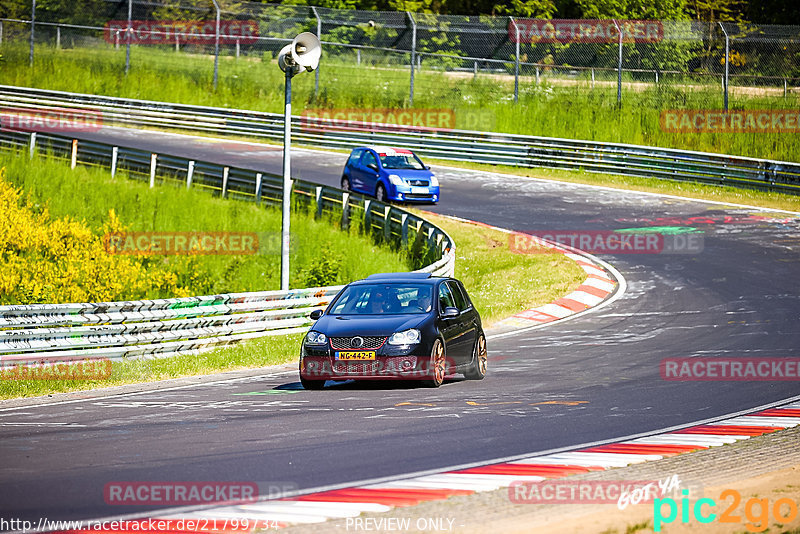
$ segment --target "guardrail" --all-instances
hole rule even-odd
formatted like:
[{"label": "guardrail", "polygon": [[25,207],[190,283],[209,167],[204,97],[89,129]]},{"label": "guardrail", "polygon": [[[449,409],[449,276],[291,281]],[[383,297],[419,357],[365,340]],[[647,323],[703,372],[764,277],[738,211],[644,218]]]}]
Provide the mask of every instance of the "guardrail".
[{"label": "guardrail", "polygon": [[[0,364],[54,363],[73,360],[160,357],[205,350],[251,338],[305,331],[310,324],[309,313],[326,305],[342,286],[141,301],[71,304],[45,304],[0,306]],[[68,161],[73,168],[80,163],[109,168],[112,175],[123,169],[133,177],[149,181],[151,188],[159,182],[179,181],[189,187],[202,187],[222,196],[280,205],[283,181],[280,176],[173,156],[42,133],[0,131],[0,149],[35,152]],[[311,205],[317,215],[335,217],[346,229],[353,223],[363,224],[364,231],[401,247],[414,247],[421,261],[430,263],[419,270],[443,276],[453,275],[456,245],[444,231],[425,220],[400,208],[356,194],[299,180],[292,180],[294,203]]]},{"label": "guardrail", "polygon": [[[293,117],[293,143],[336,149],[349,149],[358,144],[399,145],[413,149],[423,156],[445,160],[528,167],[562,168],[649,178],[680,180],[800,194],[800,164],[796,163],[655,147],[473,131],[404,127]],[[103,124],[158,128],[203,133],[234,135],[279,140],[283,137],[282,115],[262,112],[196,106],[6,86],[0,85],[0,106],[40,113],[66,109],[100,114]]]}]

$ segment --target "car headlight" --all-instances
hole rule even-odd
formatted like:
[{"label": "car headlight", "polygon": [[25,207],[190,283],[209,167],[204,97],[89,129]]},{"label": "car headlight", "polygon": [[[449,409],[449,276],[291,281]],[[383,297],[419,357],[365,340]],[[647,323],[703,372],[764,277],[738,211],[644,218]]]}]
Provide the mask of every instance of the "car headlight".
[{"label": "car headlight", "polygon": [[439,182],[435,175],[436,174],[431,174],[430,182],[430,186],[433,187],[437,187],[439,186]]},{"label": "car headlight", "polygon": [[306,337],[306,343],[310,345],[323,345],[327,343],[327,338],[325,334],[318,332],[313,331],[309,331]]},{"label": "car headlight", "polygon": [[408,330],[394,333],[388,338],[388,343],[392,345],[407,345],[419,343],[422,335],[418,329],[410,329]]},{"label": "car headlight", "polygon": [[387,177],[391,183],[395,185],[403,185],[404,182],[400,176],[395,174],[391,174]]}]

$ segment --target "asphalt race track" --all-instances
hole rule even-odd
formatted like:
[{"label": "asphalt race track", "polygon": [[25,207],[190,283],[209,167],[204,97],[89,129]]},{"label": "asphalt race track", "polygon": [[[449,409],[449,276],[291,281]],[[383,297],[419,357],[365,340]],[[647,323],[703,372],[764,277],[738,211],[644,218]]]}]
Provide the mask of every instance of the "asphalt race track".
[{"label": "asphalt race track", "polygon": [[[747,409],[800,394],[797,381],[691,382],[662,380],[659,370],[661,359],[696,356],[755,357],[800,357],[800,218],[786,214],[766,215],[756,210],[621,191],[450,169],[435,169],[443,187],[443,202],[429,209],[516,230],[607,230],[637,227],[693,227],[705,233],[703,251],[695,254],[626,254],[601,256],[622,273],[629,287],[620,299],[599,311],[544,328],[489,341],[489,375],[482,381],[449,380],[437,390],[386,385],[339,384],[320,392],[302,391],[296,371],[171,390],[0,411],[1,516],[25,519],[87,519],[159,511],[159,507],[110,506],[104,502],[103,487],[112,481],[251,481],[269,487],[305,489],[483,461],[652,431]],[[281,149],[108,128],[85,137],[277,173],[281,167]],[[336,186],[346,155],[297,150],[293,154],[293,176]]]}]

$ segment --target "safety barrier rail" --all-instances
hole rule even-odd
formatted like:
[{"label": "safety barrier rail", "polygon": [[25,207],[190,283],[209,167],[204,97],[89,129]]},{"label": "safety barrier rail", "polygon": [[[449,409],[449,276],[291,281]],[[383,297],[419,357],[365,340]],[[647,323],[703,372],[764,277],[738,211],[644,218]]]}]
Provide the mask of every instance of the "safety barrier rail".
[{"label": "safety barrier rail", "polygon": [[[413,149],[423,156],[445,160],[528,167],[579,169],[589,172],[617,174],[639,177],[689,181],[800,194],[800,163],[787,162],[666,148],[486,132],[397,126],[351,122],[301,116],[293,118],[293,141],[298,144],[337,149],[348,149],[361,144],[399,145]],[[283,115],[261,112],[196,106],[7,86],[0,86],[0,107],[29,111],[33,114],[70,110],[98,118],[103,124],[157,128],[218,135],[232,135],[277,140],[283,137]]]},{"label": "safety barrier rail", "polygon": [[[324,307],[343,286],[283,290],[142,301],[70,304],[43,304],[0,306],[0,365],[130,357],[160,357],[205,350],[255,337],[302,332],[310,325],[309,312]],[[149,181],[151,187],[163,182],[179,181],[189,187],[203,187],[221,196],[279,205],[282,197],[282,178],[276,175],[101,143],[80,140],[47,133],[27,133],[0,130],[0,149],[26,151],[69,161],[72,167],[82,163],[109,168],[112,175],[124,169],[132,177]],[[318,216],[336,217],[346,229],[353,223],[362,225],[364,231],[398,247],[411,248],[418,260],[428,264],[420,270],[442,276],[453,275],[456,245],[443,230],[406,210],[353,193],[300,180],[292,180],[293,203],[310,205]]]}]

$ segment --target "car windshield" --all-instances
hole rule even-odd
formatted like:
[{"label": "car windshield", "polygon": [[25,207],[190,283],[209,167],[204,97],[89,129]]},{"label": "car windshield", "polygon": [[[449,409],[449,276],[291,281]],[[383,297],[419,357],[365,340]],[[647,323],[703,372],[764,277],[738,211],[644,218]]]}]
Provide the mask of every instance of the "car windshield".
[{"label": "car windshield", "polygon": [[339,296],[331,307],[330,315],[373,315],[396,314],[420,314],[430,312],[432,303],[432,287],[428,285],[383,283],[379,284],[350,285]]},{"label": "car windshield", "polygon": [[400,169],[423,170],[426,168],[419,159],[412,153],[398,153],[383,153],[379,154],[382,166],[387,169]]}]

